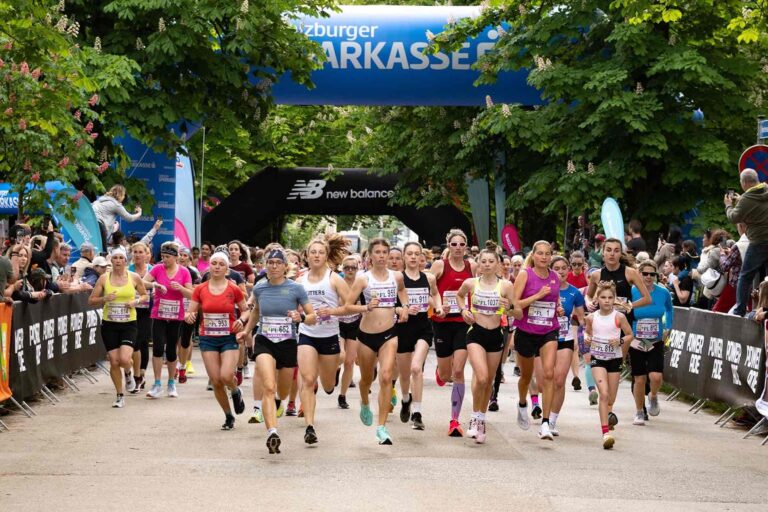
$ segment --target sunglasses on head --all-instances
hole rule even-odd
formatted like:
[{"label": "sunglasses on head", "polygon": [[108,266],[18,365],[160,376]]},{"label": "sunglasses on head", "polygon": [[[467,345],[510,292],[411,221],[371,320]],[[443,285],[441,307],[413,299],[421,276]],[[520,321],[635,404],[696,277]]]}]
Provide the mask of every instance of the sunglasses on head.
[{"label": "sunglasses on head", "polygon": [[467,244],[463,242],[451,242],[450,245],[452,247],[465,247]]},{"label": "sunglasses on head", "polygon": [[658,274],[655,272],[641,272],[642,275],[647,277],[650,276],[656,277]]}]

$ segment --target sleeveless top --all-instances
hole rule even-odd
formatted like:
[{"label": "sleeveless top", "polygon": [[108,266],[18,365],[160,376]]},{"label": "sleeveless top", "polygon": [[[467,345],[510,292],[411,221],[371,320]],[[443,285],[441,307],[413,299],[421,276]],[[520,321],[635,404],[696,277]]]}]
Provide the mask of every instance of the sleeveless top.
[{"label": "sleeveless top", "polygon": [[472,293],[470,309],[473,314],[492,315],[504,315],[504,309],[501,305],[501,291],[502,281],[500,278],[492,290],[483,290],[480,286],[480,278],[476,278]]},{"label": "sleeveless top", "polygon": [[[296,281],[303,286],[316,314],[321,307],[334,308],[339,307],[339,298],[331,283],[331,272],[329,269],[323,278],[319,282],[311,283],[308,278],[309,272],[303,275]],[[339,321],[337,317],[333,316],[320,317],[318,314],[317,323],[311,326],[303,323],[299,324],[299,333],[316,338],[324,338],[339,335]]]},{"label": "sleeveless top", "polygon": [[516,322],[517,327],[524,332],[535,335],[543,335],[559,329],[559,324],[556,314],[556,310],[559,298],[559,277],[554,271],[550,270],[546,278],[539,277],[532,268],[526,268],[527,278],[526,284],[521,298],[525,299],[534,295],[544,286],[550,286],[550,291],[548,295],[534,302],[528,307],[523,310],[523,318]]},{"label": "sleeveless top", "polygon": [[405,272],[402,273],[405,287],[408,295],[408,306],[418,306],[418,313],[414,315],[409,315],[408,323],[417,322],[422,322],[428,320],[428,313],[430,293],[429,281],[425,273],[419,271],[419,277],[415,280],[411,279]]},{"label": "sleeveless top", "polygon": [[[612,271],[608,270],[606,267],[602,267],[600,271],[600,280],[613,282],[616,287],[616,298],[619,302],[630,303],[632,302],[632,296],[631,292],[632,286],[628,281],[626,277],[626,265],[620,262],[619,269]],[[631,324],[634,319],[633,314],[631,313],[626,316]]]},{"label": "sleeveless top", "polygon": [[443,272],[437,280],[437,287],[441,296],[445,318],[440,318],[435,315],[432,319],[436,323],[449,322],[463,323],[463,319],[460,313],[460,309],[456,299],[457,292],[463,282],[467,279],[472,278],[471,265],[466,261],[463,262],[464,266],[462,270],[458,271],[454,270],[448,259],[443,259],[444,267]]},{"label": "sleeveless top", "polygon": [[378,281],[370,270],[365,273],[368,283],[363,292],[366,303],[370,303],[374,296],[379,298],[378,308],[394,308],[398,297],[397,292],[397,284],[394,271],[387,269],[387,279],[384,281]]},{"label": "sleeveless top", "polygon": [[[147,295],[147,299],[144,301],[137,304],[136,308],[147,310],[151,307],[153,289],[146,289]],[[151,270],[152,266],[151,264],[145,264],[145,271],[144,275],[139,274],[142,279]],[[128,267],[129,271],[138,273],[135,269],[135,265],[132,263]],[[135,298],[138,300],[139,298],[138,291]]]},{"label": "sleeveless top", "polygon": [[608,315],[604,316],[598,311],[591,315],[592,321],[592,342],[590,348],[590,352],[593,357],[599,360],[610,360],[623,357],[621,345],[610,347],[609,342],[612,339],[619,339],[622,335],[621,329],[618,325],[617,312],[613,311]]},{"label": "sleeveless top", "polygon": [[131,322],[136,320],[136,311],[134,307],[128,305],[128,303],[135,300],[136,296],[136,290],[130,274],[128,276],[128,282],[124,285],[120,286],[116,286],[111,283],[111,272],[109,272],[104,283],[104,296],[108,295],[112,293],[116,293],[116,297],[113,301],[105,302],[103,309],[103,321],[122,323]]}]

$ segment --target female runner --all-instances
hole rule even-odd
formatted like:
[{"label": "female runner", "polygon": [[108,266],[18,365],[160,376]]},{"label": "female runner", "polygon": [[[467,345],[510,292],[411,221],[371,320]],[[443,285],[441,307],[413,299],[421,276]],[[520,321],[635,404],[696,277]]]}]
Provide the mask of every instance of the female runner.
[{"label": "female runner", "polygon": [[[151,339],[152,331],[151,307],[152,293],[149,289],[146,298],[136,304],[137,326],[137,334],[135,348],[133,355],[133,377],[136,385],[130,394],[137,394],[145,388],[145,373],[149,363],[149,343]],[[143,279],[152,267],[149,262],[151,252],[148,245],[140,241],[131,245],[132,262],[129,266],[129,271],[134,272]]]},{"label": "female runner", "polygon": [[[346,311],[363,313],[358,334],[358,356],[361,374],[359,389],[361,397],[361,405],[360,418],[364,425],[370,426],[374,420],[369,404],[369,392],[374,376],[374,369],[378,360],[379,365],[378,378],[380,387],[378,397],[379,402],[377,436],[379,444],[392,445],[392,439],[386,428],[396,356],[398,339],[396,334],[394,315],[399,313],[399,322],[406,322],[408,318],[408,308],[403,307],[394,312],[396,302],[399,297],[401,304],[408,304],[408,296],[404,286],[402,274],[386,269],[389,244],[384,238],[377,238],[370,241],[369,252],[372,266],[370,270],[357,278],[348,297]],[[361,292],[365,294],[366,306],[354,306]]]},{"label": "female runner", "polygon": [[[343,355],[344,353],[343,372],[341,378],[341,384],[340,393],[338,397],[338,406],[342,409],[348,409],[349,405],[346,399],[347,391],[353,383],[354,369],[356,363],[358,350],[358,343],[357,339],[361,315],[360,313],[353,313],[339,317],[340,341]],[[351,289],[357,277],[360,264],[359,256],[355,255],[351,255],[344,258],[342,265],[344,280],[348,287]],[[355,305],[359,305],[363,303],[364,299],[361,295]]]}]

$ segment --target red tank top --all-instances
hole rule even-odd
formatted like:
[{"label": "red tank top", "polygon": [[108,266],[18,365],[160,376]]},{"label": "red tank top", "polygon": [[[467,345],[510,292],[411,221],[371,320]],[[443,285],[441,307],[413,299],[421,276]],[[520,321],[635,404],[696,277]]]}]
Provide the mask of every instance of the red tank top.
[{"label": "red tank top", "polygon": [[456,293],[464,281],[472,277],[471,266],[467,261],[464,261],[464,268],[460,271],[454,270],[447,259],[443,259],[444,269],[436,284],[442,300],[443,305],[443,309],[446,313],[445,318],[433,317],[432,320],[439,323],[444,322],[463,322],[464,320],[459,312],[458,305],[456,301]]}]

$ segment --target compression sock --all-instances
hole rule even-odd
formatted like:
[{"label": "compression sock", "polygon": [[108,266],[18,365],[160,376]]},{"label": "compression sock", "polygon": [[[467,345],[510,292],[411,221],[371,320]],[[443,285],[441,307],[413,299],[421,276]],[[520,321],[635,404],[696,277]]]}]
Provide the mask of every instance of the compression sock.
[{"label": "compression sock", "polygon": [[535,407],[539,405],[539,395],[537,394],[533,395],[531,395],[531,398],[532,406]]},{"label": "compression sock", "polygon": [[594,389],[595,389],[596,385],[593,377],[592,372],[591,366],[588,364],[586,365],[585,366],[585,374],[587,386],[590,391]]},{"label": "compression sock", "polygon": [[465,383],[454,383],[452,393],[452,419],[456,421],[459,417],[462,406],[465,393]]}]

